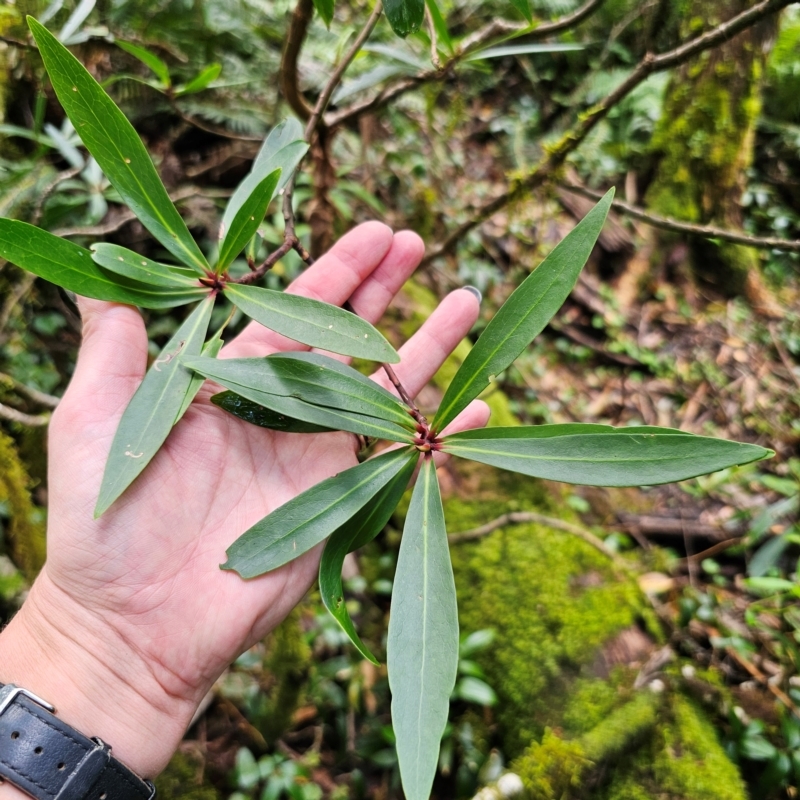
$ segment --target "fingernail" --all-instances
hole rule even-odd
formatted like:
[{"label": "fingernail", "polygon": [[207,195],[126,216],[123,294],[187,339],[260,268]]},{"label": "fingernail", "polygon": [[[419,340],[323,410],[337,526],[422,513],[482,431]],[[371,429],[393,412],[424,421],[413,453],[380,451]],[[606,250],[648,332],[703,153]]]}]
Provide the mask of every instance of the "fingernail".
[{"label": "fingernail", "polygon": [[478,289],[472,285],[461,287],[467,291],[474,295],[480,304],[482,300],[482,294],[479,289]]}]

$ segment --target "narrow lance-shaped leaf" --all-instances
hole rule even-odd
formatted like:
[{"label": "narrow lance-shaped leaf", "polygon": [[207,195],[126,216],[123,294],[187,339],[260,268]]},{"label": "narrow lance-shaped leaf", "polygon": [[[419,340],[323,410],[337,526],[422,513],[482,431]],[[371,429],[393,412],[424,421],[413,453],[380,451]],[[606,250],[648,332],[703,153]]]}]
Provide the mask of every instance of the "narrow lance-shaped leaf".
[{"label": "narrow lance-shaped leaf", "polygon": [[334,9],[334,0],[313,0],[313,4],[326,26],[329,27],[333,19]]},{"label": "narrow lance-shaped leaf", "polygon": [[309,433],[332,432],[333,428],[320,426],[281,414],[252,401],[230,390],[213,395],[210,399],[212,403],[242,420],[267,429],[292,433]]},{"label": "narrow lance-shaped leaf", "polygon": [[324,540],[368,503],[405,465],[409,451],[401,449],[389,452],[344,471],[318,484],[281,506],[248,530],[227,550],[228,560],[221,568],[235,571],[245,578],[252,578],[275,569],[293,560]]},{"label": "narrow lance-shaped leaf", "polygon": [[264,359],[252,359],[257,369],[275,379],[284,387],[284,393],[309,403],[375,417],[393,422],[414,432],[416,424],[406,407],[391,393],[351,367],[325,355],[308,352],[275,353]]},{"label": "narrow lance-shaped leaf", "polygon": [[12,263],[68,290],[85,297],[140,306],[147,308],[168,308],[193,302],[207,295],[210,290],[198,285],[172,289],[160,288],[106,272],[95,263],[89,251],[67,240],[24,222],[0,218],[0,256]]},{"label": "narrow lance-shaped leaf", "polygon": [[180,96],[199,92],[207,88],[214,81],[218,78],[222,70],[222,65],[218,63],[213,63],[200,71],[197,75],[184,85],[176,88],[175,95]]},{"label": "narrow lance-shaped leaf", "polygon": [[397,363],[399,356],[382,334],[370,324],[353,313],[317,300],[268,289],[246,285],[229,283],[225,287],[225,295],[247,315],[268,328],[303,344],[341,354],[383,362]]},{"label": "narrow lance-shaped leaf", "polygon": [[524,17],[528,23],[532,23],[533,19],[529,0],[510,0],[512,6],[518,10]]},{"label": "narrow lance-shaped leaf", "polygon": [[377,417],[321,406],[298,399],[274,374],[272,370],[254,368],[254,363],[265,359],[200,359],[186,359],[187,366],[253,402],[291,419],[297,419],[326,428],[347,431],[368,436],[409,443],[413,441],[413,435],[411,431],[392,422],[383,420]]},{"label": "narrow lance-shaped leaf", "polygon": [[509,366],[532,340],[546,325],[567,298],[588,258],[604,224],[614,193],[613,188],[556,247],[523,283],[515,290],[489,323],[461,366],[446,391],[433,422],[434,429],[440,431],[460,413],[490,382],[493,378]]},{"label": "narrow lance-shaped leaf", "polygon": [[29,16],[29,25],[40,51],[57,96],[79,135],[108,178],[145,227],[178,259],[202,272],[208,267],[207,262],[188,230],[185,223],[170,199],[140,138],[131,124],[105,92],[77,59],[45,28]]},{"label": "narrow lance-shaped leaf", "polygon": [[165,62],[154,54],[142,47],[125,41],[116,40],[116,44],[122,49],[132,55],[152,70],[162,83],[165,88],[170,86],[171,82],[169,68]]},{"label": "narrow lance-shaped leaf", "polygon": [[172,337],[148,371],[122,416],[114,438],[106,465],[95,511],[95,518],[104,513],[146,467],[166,439],[177,417],[192,379],[192,372],[184,367],[179,356],[199,354],[202,348],[215,298],[209,297],[198,305]]},{"label": "narrow lance-shaped leaf", "polygon": [[[176,416],[174,425],[183,417],[205,381],[205,377],[193,371],[190,383],[186,391],[182,405]],[[222,334],[227,323],[226,321],[214,334],[209,340],[205,342],[201,351],[201,357],[216,359],[223,346],[224,342],[222,338]]]},{"label": "narrow lance-shaped leaf", "polygon": [[295,118],[289,118],[278,125],[270,132],[254,162],[250,173],[239,185],[230,199],[224,213],[221,228],[223,232],[228,229],[241,206],[259,184],[275,169],[281,169],[281,175],[277,189],[278,193],[286,186],[300,161],[308,150],[308,145],[303,139],[303,128]]},{"label": "narrow lance-shaped leaf", "polygon": [[495,428],[462,432],[443,438],[441,448],[447,453],[527,475],[577,484],[605,486],[636,486],[661,484],[685,479],[769,457],[773,452],[759,446],[688,434],[673,430],[650,427],[597,430],[602,426],[585,426],[588,430],[581,432],[582,424],[571,424],[508,428]]},{"label": "narrow lance-shaped leaf", "polygon": [[105,243],[92,244],[92,260],[103,268],[125,277],[155,286],[161,286],[176,289],[198,289],[207,293],[208,288],[199,284],[197,274],[192,271],[161,264],[121,246]]},{"label": "narrow lance-shaped leaf", "polygon": [[424,18],[425,0],[384,0],[384,11],[393,30],[398,36],[405,37],[419,28]]},{"label": "narrow lance-shaped leaf", "polygon": [[259,226],[263,220],[277,186],[282,171],[278,168],[266,176],[258,185],[240,207],[226,231],[220,245],[218,261],[216,269],[217,273],[223,272],[244,248],[257,231]]},{"label": "narrow lance-shaped leaf", "polygon": [[359,637],[345,603],[342,580],[342,570],[346,554],[366,544],[377,536],[389,521],[407,486],[418,460],[418,454],[416,450],[407,455],[408,461],[404,469],[377,494],[370,503],[348,522],[333,533],[327,543],[321,559],[319,573],[319,585],[322,601],[362,655],[374,664],[379,663]]},{"label": "narrow lance-shaped leaf", "polygon": [[389,683],[392,695],[392,720],[403,787],[407,800],[428,800],[437,766],[441,739],[448,717],[450,697],[455,684],[458,663],[459,641],[456,592],[449,552],[442,504],[433,458],[427,457],[420,471],[405,523],[393,588],[387,647]]},{"label": "narrow lance-shaped leaf", "polygon": [[446,21],[436,0],[426,0],[426,4],[431,16],[436,34],[440,44],[446,48],[448,52],[452,53],[453,49],[452,40],[448,30]]}]

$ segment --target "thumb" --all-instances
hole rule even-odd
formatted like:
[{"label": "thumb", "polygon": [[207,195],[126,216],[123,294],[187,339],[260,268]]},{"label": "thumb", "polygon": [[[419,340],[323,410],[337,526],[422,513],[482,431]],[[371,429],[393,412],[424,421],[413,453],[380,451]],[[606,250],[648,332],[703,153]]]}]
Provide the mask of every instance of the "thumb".
[{"label": "thumb", "polygon": [[91,409],[94,421],[117,420],[145,375],[147,357],[147,336],[143,320],[137,309],[126,305],[79,297],[78,304],[83,324],[82,331],[83,337],[74,374],[62,401],[67,407],[82,406],[87,410]]}]

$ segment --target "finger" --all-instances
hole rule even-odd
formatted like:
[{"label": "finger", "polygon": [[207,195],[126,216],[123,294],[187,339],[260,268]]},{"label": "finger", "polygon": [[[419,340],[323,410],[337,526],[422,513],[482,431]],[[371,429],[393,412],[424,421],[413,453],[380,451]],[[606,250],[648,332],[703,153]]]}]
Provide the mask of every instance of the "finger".
[{"label": "finger", "polygon": [[[444,430],[441,436],[445,436],[462,431],[485,427],[489,420],[491,413],[489,406],[483,400],[473,400]],[[435,452],[434,455],[436,466],[438,467],[445,463],[451,456],[442,452]]]},{"label": "finger", "polygon": [[82,408],[98,421],[106,421],[113,427],[143,378],[146,369],[148,341],[144,322],[139,312],[131,306],[78,297],[78,304],[82,321],[82,341],[74,374],[56,414],[56,419],[63,417],[72,409]]},{"label": "finger", "polygon": [[[389,251],[379,265],[356,289],[350,297],[346,308],[374,325],[381,319],[394,297],[418,266],[424,254],[425,249],[423,241],[415,232],[405,230],[395,234]],[[347,357],[319,350],[329,356],[346,363],[352,360]]]},{"label": "finger", "polygon": [[[394,235],[389,227],[379,222],[368,222],[358,226],[344,236],[323,256],[310,267],[287,288],[287,292],[337,305],[342,305],[379,265],[390,250]],[[240,357],[264,355],[270,352],[290,350],[305,350],[309,348],[270,330],[253,321],[223,351],[224,357]]]},{"label": "finger", "polygon": [[[457,290],[446,296],[430,317],[399,351],[401,362],[393,368],[399,380],[411,397],[416,396],[432,377],[472,327],[479,316],[480,303],[477,290],[469,289]],[[371,378],[389,390],[394,392],[394,387],[382,371],[378,371]]]}]

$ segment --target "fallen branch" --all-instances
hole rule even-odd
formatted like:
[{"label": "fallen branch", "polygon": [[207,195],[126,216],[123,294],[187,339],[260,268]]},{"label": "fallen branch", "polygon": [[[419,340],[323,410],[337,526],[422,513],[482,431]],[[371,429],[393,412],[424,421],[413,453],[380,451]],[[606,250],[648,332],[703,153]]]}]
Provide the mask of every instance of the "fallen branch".
[{"label": "fallen branch", "polygon": [[[792,252],[800,252],[800,240],[788,240],[772,237],[754,237],[741,232],[733,231],[706,225],[698,225],[660,216],[618,200],[613,200],[612,208],[648,225],[670,231],[726,241],[758,249],[776,249]],[[575,194],[594,200],[600,200],[604,193],[573,183],[560,183],[562,188]]]},{"label": "fallen branch", "polygon": [[621,100],[653,74],[681,65],[695,56],[717,46],[772,14],[791,4],[793,0],[763,0],[755,5],[708,32],[665,53],[658,55],[648,53],[625,80],[602,100],[584,113],[579,120],[560,140],[528,175],[517,180],[507,191],[478,208],[471,218],[462,223],[440,243],[430,248],[422,262],[422,266],[428,266],[433,260],[449,253],[461,239],[476,227],[506,206],[547,182],[562,166],[566,159]]},{"label": "fallen branch", "polygon": [[619,526],[629,531],[634,530],[641,534],[650,535],[684,536],[722,540],[727,541],[732,537],[724,529],[694,520],[686,520],[670,517],[663,517],[651,515],[643,515],[619,514]]},{"label": "fallen branch", "polygon": [[501,516],[490,522],[473,529],[448,535],[449,544],[454,544],[476,540],[488,535],[498,529],[511,524],[536,523],[572,534],[580,538],[614,562],[615,566],[626,571],[631,571],[631,566],[616,553],[611,550],[592,532],[573,524],[535,512],[511,512]]}]

